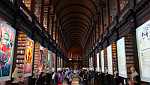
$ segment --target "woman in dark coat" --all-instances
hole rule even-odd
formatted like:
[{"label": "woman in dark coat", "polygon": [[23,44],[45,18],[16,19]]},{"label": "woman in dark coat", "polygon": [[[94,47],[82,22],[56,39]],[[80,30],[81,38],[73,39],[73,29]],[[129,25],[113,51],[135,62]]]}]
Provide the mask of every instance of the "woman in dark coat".
[{"label": "woman in dark coat", "polygon": [[44,79],[45,81],[44,74],[42,71],[38,78],[36,82],[36,85],[44,85]]}]

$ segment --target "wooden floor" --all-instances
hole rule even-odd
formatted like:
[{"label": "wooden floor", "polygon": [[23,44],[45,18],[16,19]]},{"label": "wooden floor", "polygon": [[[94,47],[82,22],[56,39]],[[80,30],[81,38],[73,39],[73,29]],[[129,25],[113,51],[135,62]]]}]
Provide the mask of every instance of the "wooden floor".
[{"label": "wooden floor", "polygon": [[72,85],[81,85],[79,83],[79,79],[80,78],[77,77],[73,78],[72,83]]}]

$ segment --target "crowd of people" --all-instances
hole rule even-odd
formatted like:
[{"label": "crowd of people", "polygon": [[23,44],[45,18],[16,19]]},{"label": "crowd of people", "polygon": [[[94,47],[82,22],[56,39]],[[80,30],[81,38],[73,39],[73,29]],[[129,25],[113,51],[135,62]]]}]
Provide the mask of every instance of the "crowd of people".
[{"label": "crowd of people", "polygon": [[[72,70],[68,68],[69,69],[59,70],[56,72],[49,73],[51,74],[41,72],[37,79],[36,80],[35,85],[71,85],[71,83],[73,76],[73,71]],[[66,84],[63,84],[64,83]]]},{"label": "crowd of people", "polygon": [[88,80],[94,78],[94,71],[89,71],[84,69],[83,71],[83,69],[77,70],[73,70],[69,68],[65,69],[56,71],[58,72],[52,72],[51,74],[43,73],[42,71],[36,80],[35,85],[71,85],[73,78],[75,77],[79,79],[79,84],[82,85],[88,85]]},{"label": "crowd of people", "polygon": [[63,70],[61,70],[57,72],[54,72],[52,75],[52,85],[62,85],[64,83],[68,84],[66,85],[71,85],[71,83],[73,76],[73,71],[70,69],[66,69],[62,71]]},{"label": "crowd of people", "polygon": [[143,85],[139,83],[140,79],[139,81],[139,75],[136,71],[134,67],[131,67],[131,73],[130,78],[126,79],[119,76],[117,71],[114,71],[114,75],[111,75],[106,72],[106,73],[97,72],[93,70],[84,69],[74,70],[67,68],[68,69],[59,70],[56,72],[54,72],[50,74],[46,74],[42,72],[41,73],[38,78],[37,78],[35,83],[37,83],[34,85],[71,85],[73,80],[75,77],[78,78],[79,85]]},{"label": "crowd of people", "polygon": [[88,80],[92,78],[93,77],[94,79],[94,75],[92,74],[95,74],[91,72],[93,71],[84,70],[82,69],[78,70],[66,69],[62,71],[58,71],[57,74],[55,71],[52,76],[52,82],[53,80],[52,85],[71,85],[73,78],[76,77],[79,79],[79,84],[82,85],[88,85]]}]

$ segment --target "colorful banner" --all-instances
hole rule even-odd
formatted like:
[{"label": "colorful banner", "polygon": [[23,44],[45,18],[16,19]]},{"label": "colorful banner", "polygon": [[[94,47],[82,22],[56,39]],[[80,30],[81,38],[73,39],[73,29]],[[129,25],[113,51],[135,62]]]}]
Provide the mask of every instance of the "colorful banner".
[{"label": "colorful banner", "polygon": [[127,71],[126,60],[125,47],[125,38],[124,37],[122,38],[121,39],[117,41],[117,50],[118,64],[119,76],[126,78],[127,78]]},{"label": "colorful banner", "polygon": [[108,68],[108,74],[109,74],[113,75],[113,71],[112,58],[112,45],[109,45],[107,48],[107,56]]},{"label": "colorful banner", "polygon": [[52,52],[50,51],[48,51],[47,63],[51,68],[51,62]]},{"label": "colorful banner", "polygon": [[52,71],[52,67],[51,60],[52,62],[51,56],[52,58],[52,52],[48,50],[48,55],[46,59],[47,61],[46,60],[47,64],[47,69],[46,67],[47,73],[50,73]]},{"label": "colorful banner", "polygon": [[97,71],[100,72],[100,67],[99,58],[100,56],[98,52],[97,54],[97,59],[96,57],[97,61]]},{"label": "colorful banner", "polygon": [[150,71],[149,73],[150,69],[150,20],[148,21],[136,29],[137,46],[138,50],[139,65],[140,67],[140,76],[142,81],[150,82]]},{"label": "colorful banner", "polygon": [[40,47],[40,55],[39,60],[40,58],[39,68],[39,72],[46,72],[47,67],[48,55],[48,49],[41,46]]},{"label": "colorful banner", "polygon": [[39,64],[39,68],[38,66],[39,70],[39,74],[41,72],[43,72],[44,68],[44,47],[40,46],[40,53],[39,57],[40,55],[39,59],[40,63]]},{"label": "colorful banner", "polygon": [[101,70],[103,74],[105,72],[104,65],[104,50],[101,50]]},{"label": "colorful banner", "polygon": [[9,80],[11,76],[11,72],[13,61],[14,46],[15,40],[16,30],[14,29],[5,22],[1,21],[0,22],[0,80]]},{"label": "colorful banner", "polygon": [[34,41],[29,38],[27,38],[26,41],[26,47],[25,51],[24,64],[24,73],[25,75],[23,76],[27,77],[32,75],[32,66],[33,62],[32,64],[33,60],[33,55],[34,45]]}]

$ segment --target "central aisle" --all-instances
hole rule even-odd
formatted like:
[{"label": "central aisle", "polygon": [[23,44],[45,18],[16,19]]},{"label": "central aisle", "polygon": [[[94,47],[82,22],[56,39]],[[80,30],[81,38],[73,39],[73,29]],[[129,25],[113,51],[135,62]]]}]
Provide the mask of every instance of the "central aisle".
[{"label": "central aisle", "polygon": [[73,76],[72,85],[80,85],[79,82],[79,77],[76,75]]},{"label": "central aisle", "polygon": [[[74,75],[73,76],[73,77],[71,85],[80,85],[79,82],[79,78],[76,74]],[[64,80],[63,85],[68,85],[66,81],[65,82]]]}]

